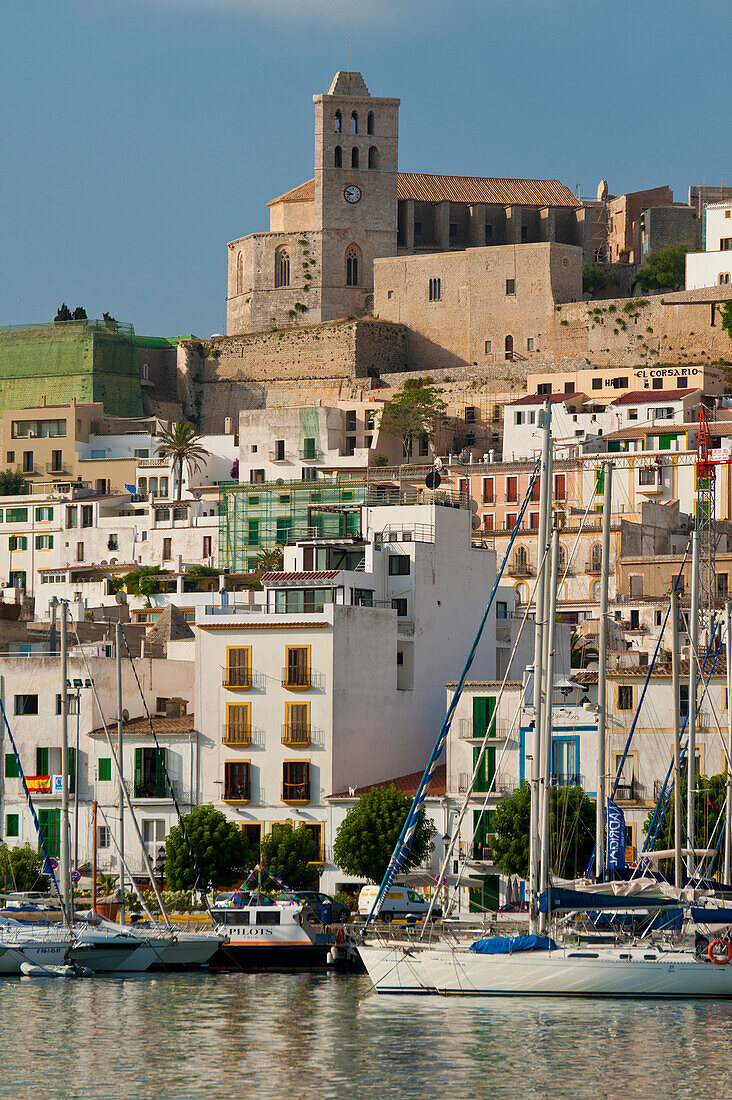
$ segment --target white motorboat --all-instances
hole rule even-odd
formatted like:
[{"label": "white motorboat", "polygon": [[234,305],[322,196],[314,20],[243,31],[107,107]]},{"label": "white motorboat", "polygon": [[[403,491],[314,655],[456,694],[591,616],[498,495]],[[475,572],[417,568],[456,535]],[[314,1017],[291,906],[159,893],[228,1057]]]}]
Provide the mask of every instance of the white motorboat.
[{"label": "white motorboat", "polygon": [[207,964],[223,942],[224,936],[212,931],[189,932],[175,928],[169,928],[145,922],[122,927],[101,919],[99,925],[117,934],[129,937],[139,943],[139,948],[116,969],[125,971],[197,969]]},{"label": "white motorboat", "polygon": [[238,906],[214,906],[212,913],[217,929],[227,937],[211,960],[211,968],[216,969],[268,970],[321,968],[328,965],[330,952],[343,934],[342,930],[334,936],[324,931],[307,905],[285,901],[256,904],[256,897],[249,904]]}]

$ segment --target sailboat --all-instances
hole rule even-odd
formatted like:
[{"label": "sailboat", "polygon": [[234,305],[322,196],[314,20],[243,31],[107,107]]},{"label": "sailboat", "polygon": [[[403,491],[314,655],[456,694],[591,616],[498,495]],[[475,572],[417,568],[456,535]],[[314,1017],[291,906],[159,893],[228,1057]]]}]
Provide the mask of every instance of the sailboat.
[{"label": "sailboat", "polygon": [[[394,942],[380,933],[368,933],[368,925],[378,911],[379,901],[406,855],[428,780],[446,738],[449,722],[480,634],[480,629],[436,744],[376,900],[359,953],[377,993],[383,994],[428,994],[474,996],[589,996],[690,998],[695,997],[732,998],[732,943],[718,938],[700,954],[692,947],[634,941],[615,944],[570,942],[569,937],[558,943],[548,934],[552,909],[556,914],[549,877],[548,828],[540,826],[548,803],[549,754],[551,745],[551,674],[547,675],[542,691],[542,670],[544,601],[542,584],[537,597],[534,673],[535,723],[531,788],[530,927],[528,936],[490,937],[467,942],[430,934],[430,940]],[[542,410],[543,441],[541,468],[539,543],[542,571],[547,574],[550,514],[551,456],[550,406]],[[599,802],[597,844],[600,862],[605,833],[604,722],[604,673],[605,647],[601,643],[599,679],[602,686],[597,798]],[[610,468],[607,464],[603,513],[603,591],[601,603],[601,628],[604,632],[607,609],[607,570],[610,518]],[[591,902],[599,907],[628,905],[628,898],[615,897],[613,902],[594,894]],[[587,898],[579,893],[565,903],[578,909],[587,907]],[[556,588],[555,558],[552,554],[549,584]]]}]

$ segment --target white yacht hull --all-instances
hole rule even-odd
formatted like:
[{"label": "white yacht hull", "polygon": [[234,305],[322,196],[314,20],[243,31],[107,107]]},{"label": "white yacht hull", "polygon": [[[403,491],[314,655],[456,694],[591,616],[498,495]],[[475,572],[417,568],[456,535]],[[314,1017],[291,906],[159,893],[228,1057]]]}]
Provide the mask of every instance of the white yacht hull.
[{"label": "white yacht hull", "polygon": [[14,946],[7,945],[7,949],[0,956],[0,975],[17,975],[21,973],[21,964],[26,964],[46,966],[60,966],[68,963],[68,955],[70,944],[68,938],[54,941],[38,942],[29,941],[19,943]]},{"label": "white yacht hull", "polygon": [[549,951],[518,952],[510,955],[481,955],[462,948],[420,950],[366,946],[358,949],[377,992],[387,994],[422,993],[471,996],[598,996],[621,997],[721,998],[732,997],[732,965],[718,965],[696,958],[691,952],[653,951],[633,947],[629,949],[600,949],[595,952],[560,949]]},{"label": "white yacht hull", "polygon": [[193,969],[204,966],[209,962],[222,943],[222,938],[211,934],[200,934],[185,932],[177,932],[174,938],[167,940],[160,956],[154,964],[154,969]]}]

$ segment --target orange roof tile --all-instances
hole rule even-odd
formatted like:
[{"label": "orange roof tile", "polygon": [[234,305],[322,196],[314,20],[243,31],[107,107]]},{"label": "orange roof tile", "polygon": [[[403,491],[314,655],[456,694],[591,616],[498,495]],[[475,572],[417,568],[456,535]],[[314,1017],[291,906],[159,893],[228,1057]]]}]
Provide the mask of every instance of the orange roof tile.
[{"label": "orange roof tile", "polygon": [[[571,190],[557,180],[540,180],[399,173],[398,178],[398,198],[427,202],[483,203],[500,205],[555,206],[577,209],[581,204]],[[269,207],[279,203],[312,202],[315,196],[315,180],[311,179],[288,191],[267,203]]]},{"label": "orange roof tile", "polygon": [[[354,795],[345,792],[329,795],[328,798],[341,798],[358,797],[374,789],[395,786],[397,790],[409,796],[415,795],[424,772],[420,771],[394,778],[373,783],[355,788]],[[433,778],[427,792],[427,797],[440,797],[446,794],[446,765],[439,765],[435,770]]]}]

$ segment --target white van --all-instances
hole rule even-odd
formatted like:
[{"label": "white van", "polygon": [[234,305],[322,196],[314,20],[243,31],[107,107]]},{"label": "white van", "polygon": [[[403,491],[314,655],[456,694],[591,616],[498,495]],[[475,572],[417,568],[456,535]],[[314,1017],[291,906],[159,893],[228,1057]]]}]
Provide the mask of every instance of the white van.
[{"label": "white van", "polygon": [[[383,899],[378,919],[388,922],[395,918],[400,919],[423,917],[428,913],[430,902],[415,891],[406,887],[392,885]],[[367,885],[361,889],[358,902],[358,913],[364,917],[368,916],[377,897],[379,888],[375,885]],[[435,905],[432,910],[432,919],[436,919],[442,916],[441,906]]]}]

